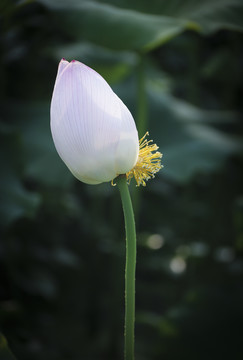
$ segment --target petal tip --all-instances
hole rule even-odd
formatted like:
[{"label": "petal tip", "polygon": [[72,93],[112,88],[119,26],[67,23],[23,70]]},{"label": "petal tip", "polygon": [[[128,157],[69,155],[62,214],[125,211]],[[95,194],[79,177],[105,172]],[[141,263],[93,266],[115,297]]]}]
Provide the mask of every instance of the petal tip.
[{"label": "petal tip", "polygon": [[64,63],[69,63],[64,57],[60,60],[59,64]]},{"label": "petal tip", "polygon": [[58,75],[60,75],[64,69],[69,63],[65,58],[62,58],[59,63],[58,70]]}]

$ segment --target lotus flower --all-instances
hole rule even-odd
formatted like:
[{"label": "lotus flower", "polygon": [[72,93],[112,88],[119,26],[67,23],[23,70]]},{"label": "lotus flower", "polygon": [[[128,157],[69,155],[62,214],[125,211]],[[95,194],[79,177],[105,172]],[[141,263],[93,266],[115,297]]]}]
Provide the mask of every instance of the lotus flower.
[{"label": "lotus flower", "polygon": [[120,174],[126,174],[134,167],[138,159],[139,149],[139,142],[137,130],[133,117],[128,109],[103,78],[96,72],[82,63],[74,60],[69,62],[62,58],[59,66],[51,103],[51,131],[56,149],[61,158],[76,178],[85,183],[90,184],[97,184],[111,181]]}]

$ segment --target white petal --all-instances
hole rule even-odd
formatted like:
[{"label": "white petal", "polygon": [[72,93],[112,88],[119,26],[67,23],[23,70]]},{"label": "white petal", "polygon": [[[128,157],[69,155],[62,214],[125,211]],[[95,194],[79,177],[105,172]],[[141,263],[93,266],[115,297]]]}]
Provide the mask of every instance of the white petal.
[{"label": "white petal", "polygon": [[112,180],[119,174],[129,171],[133,166],[136,161],[138,152],[138,140],[137,131],[132,117],[129,111],[101,76],[94,71],[78,61],[69,62],[62,60],[59,67],[51,104],[51,129],[54,142],[57,150],[60,156],[75,176],[82,181],[87,183],[94,184]]},{"label": "white petal", "polygon": [[65,67],[70,63],[63,58],[60,62],[58,67],[58,71],[57,76],[60,76]]}]

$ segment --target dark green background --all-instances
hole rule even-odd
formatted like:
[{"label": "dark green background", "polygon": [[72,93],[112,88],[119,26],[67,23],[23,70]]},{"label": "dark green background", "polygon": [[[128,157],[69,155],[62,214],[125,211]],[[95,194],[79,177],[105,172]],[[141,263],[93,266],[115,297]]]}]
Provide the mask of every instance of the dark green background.
[{"label": "dark green background", "polygon": [[241,360],[243,356],[243,181],[242,124],[243,2],[239,0],[170,0],[105,0],[70,1],[60,0],[18,1],[4,0],[0,6],[1,47],[0,52],[0,144],[1,148],[0,213],[1,236],[0,245],[0,360],[91,360],[122,360],[123,354],[124,281],[125,246],[123,216],[117,188],[107,184],[92,186],[80,183],[71,175],[58,156],[52,142],[49,125],[49,109],[58,63],[62,57],[81,61],[98,71],[104,77],[133,113],[141,137],[148,130],[163,154],[164,169],[145,188],[130,186],[136,214],[138,250],[136,285],[136,360],[214,359]]}]

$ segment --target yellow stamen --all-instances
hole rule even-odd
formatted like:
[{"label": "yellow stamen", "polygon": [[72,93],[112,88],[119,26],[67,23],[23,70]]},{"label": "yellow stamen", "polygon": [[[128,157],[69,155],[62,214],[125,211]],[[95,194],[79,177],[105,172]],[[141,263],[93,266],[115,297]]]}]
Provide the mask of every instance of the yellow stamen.
[{"label": "yellow stamen", "polygon": [[158,150],[158,146],[155,144],[151,144],[153,140],[148,140],[144,138],[150,133],[146,132],[146,134],[140,139],[139,144],[139,152],[138,159],[136,164],[126,175],[129,184],[133,176],[137,182],[137,186],[146,186],[146,181],[149,179],[154,178],[155,173],[157,173],[162,167],[161,162],[162,154],[155,150]]}]

